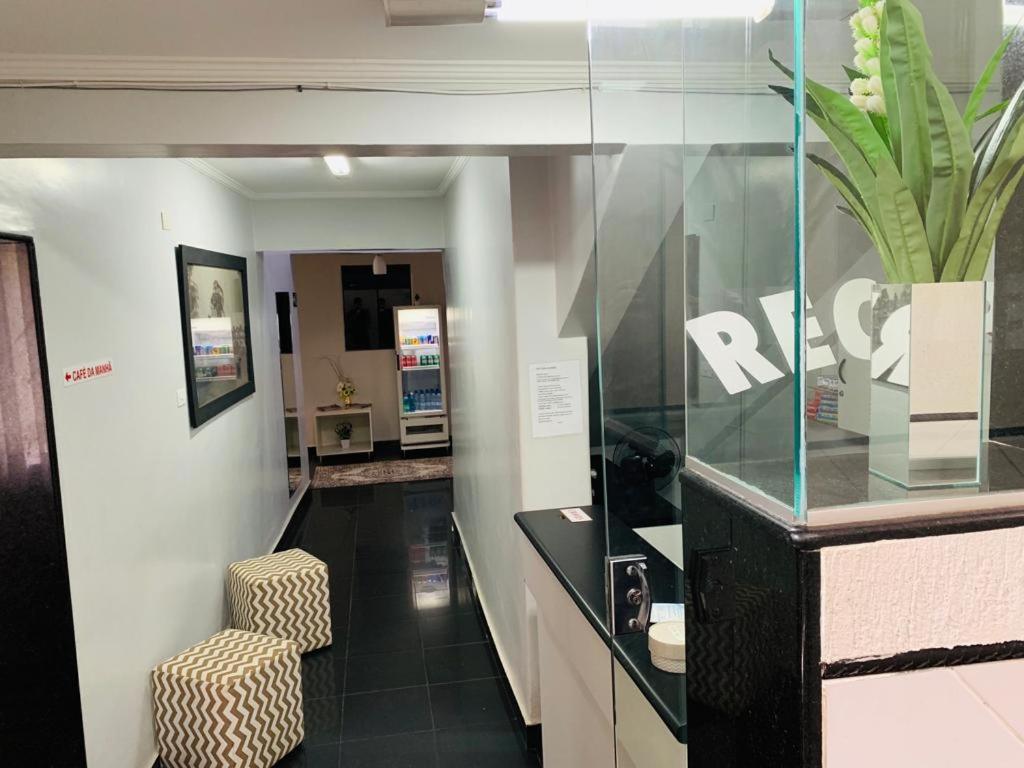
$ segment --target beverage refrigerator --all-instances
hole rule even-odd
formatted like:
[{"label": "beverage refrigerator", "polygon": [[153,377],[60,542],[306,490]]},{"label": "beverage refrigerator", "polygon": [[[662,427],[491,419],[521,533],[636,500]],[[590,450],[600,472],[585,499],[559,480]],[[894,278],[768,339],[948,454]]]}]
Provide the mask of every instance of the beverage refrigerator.
[{"label": "beverage refrigerator", "polygon": [[448,447],[450,443],[446,382],[444,373],[445,347],[439,307],[435,306],[394,307],[395,341],[401,447],[403,451],[432,448]]}]

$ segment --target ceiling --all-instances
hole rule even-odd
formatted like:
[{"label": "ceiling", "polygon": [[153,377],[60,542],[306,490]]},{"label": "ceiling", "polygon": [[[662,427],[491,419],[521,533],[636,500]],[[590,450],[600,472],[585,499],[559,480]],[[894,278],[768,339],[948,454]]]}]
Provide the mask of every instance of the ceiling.
[{"label": "ceiling", "polygon": [[450,157],[380,157],[350,158],[351,174],[346,177],[334,177],[320,157],[300,157],[296,158],[212,158],[188,161],[190,165],[252,199],[324,198],[329,197],[427,197],[443,195],[461,167],[462,159]]}]

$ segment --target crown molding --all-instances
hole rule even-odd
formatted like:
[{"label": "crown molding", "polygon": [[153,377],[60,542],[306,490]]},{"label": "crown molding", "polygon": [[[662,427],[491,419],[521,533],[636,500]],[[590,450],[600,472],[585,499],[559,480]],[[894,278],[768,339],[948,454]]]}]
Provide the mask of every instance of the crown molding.
[{"label": "crown molding", "polygon": [[386,90],[450,90],[454,92],[503,91],[586,87],[587,81],[587,62],[568,61],[436,60],[389,59],[324,59],[58,55],[0,53],[0,82],[23,85],[92,84],[247,86],[293,86],[345,88],[374,88]]},{"label": "crown molding", "polygon": [[349,191],[306,193],[299,192],[289,193],[261,193],[253,190],[207,161],[199,158],[179,158],[180,161],[203,175],[250,200],[256,201],[265,200],[359,199],[417,199],[442,197],[465,165],[468,158],[460,157],[454,159],[445,176],[437,188],[428,190],[376,191]]},{"label": "crown molding", "polygon": [[454,159],[445,176],[442,180],[436,191],[438,196],[443,196],[461,173],[468,161],[468,157],[462,156]]},{"label": "crown molding", "polygon": [[[29,87],[34,85],[95,86],[251,88],[261,87],[298,87],[345,90],[376,90],[420,93],[493,94],[585,89],[589,86],[588,63],[577,61],[372,59],[323,59],[55,55],[0,53],[0,83]],[[683,92],[692,93],[741,93],[774,96],[765,85],[785,80],[769,62],[670,61],[666,62],[594,61],[593,77],[599,89],[612,91]],[[974,85],[963,76],[972,69],[960,56],[937,61],[940,77],[954,93],[969,91]],[[832,88],[844,90],[847,85],[835,61],[807,63],[807,71]]]},{"label": "crown molding", "polygon": [[199,173],[249,199],[255,199],[255,192],[232,177],[226,174],[207,161],[199,158],[179,158],[180,161]]}]

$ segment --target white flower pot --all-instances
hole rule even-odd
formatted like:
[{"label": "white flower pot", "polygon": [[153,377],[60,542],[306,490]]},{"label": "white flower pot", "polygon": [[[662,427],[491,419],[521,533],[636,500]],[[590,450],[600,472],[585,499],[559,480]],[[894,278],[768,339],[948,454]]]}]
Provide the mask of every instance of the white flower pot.
[{"label": "white flower pot", "polygon": [[982,282],[878,285],[874,289],[872,314],[869,464],[870,472],[906,488],[965,486],[979,484],[986,418],[985,369],[987,309],[991,307],[989,284]]},{"label": "white flower pot", "polygon": [[343,438],[340,441],[342,449],[346,450],[350,448],[351,444],[351,440]]}]

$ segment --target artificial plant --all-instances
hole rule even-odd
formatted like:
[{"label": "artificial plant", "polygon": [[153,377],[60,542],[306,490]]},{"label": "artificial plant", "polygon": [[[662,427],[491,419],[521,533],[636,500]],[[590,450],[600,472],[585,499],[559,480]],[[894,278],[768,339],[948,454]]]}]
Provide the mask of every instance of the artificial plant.
[{"label": "artificial plant", "polygon": [[[983,280],[994,241],[1005,210],[1024,173],[1024,83],[1010,99],[982,112],[983,99],[1016,30],[1007,35],[986,66],[962,113],[934,71],[920,12],[910,0],[859,1],[861,6],[851,19],[855,42],[855,68],[845,68],[852,84],[846,96],[805,77],[806,112],[823,131],[845,167],[845,173],[822,157],[809,154],[809,159],[830,180],[847,204],[843,210],[861,223],[879,252],[887,279],[892,283]],[[978,120],[994,118],[972,147],[972,134]],[[793,103],[793,89],[772,86],[773,90]],[[794,73],[769,53],[770,60],[792,80]]]}]

